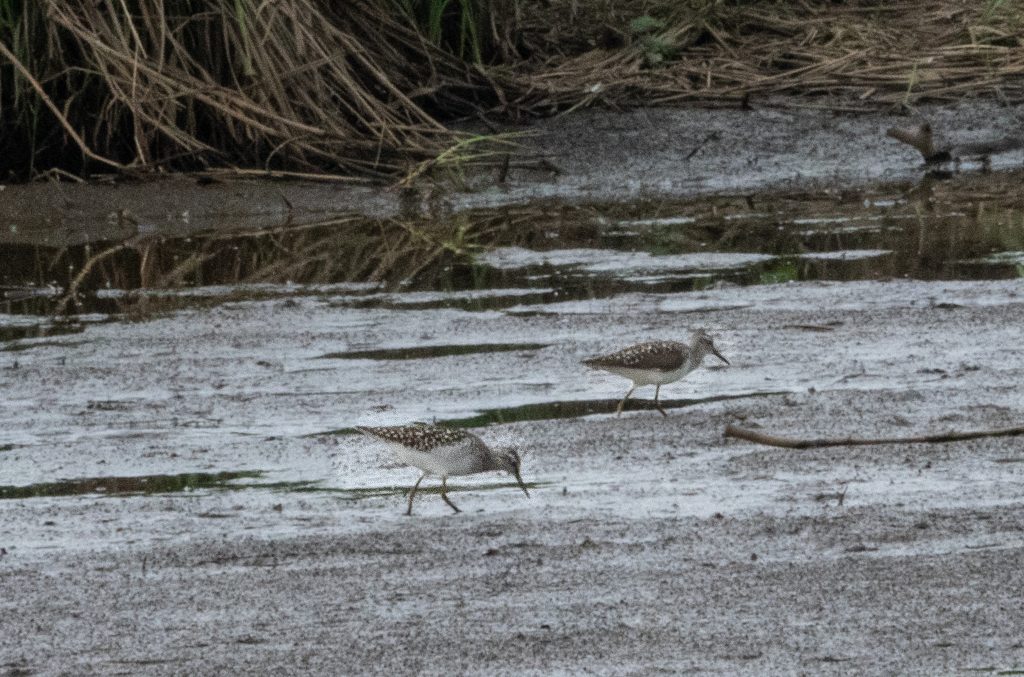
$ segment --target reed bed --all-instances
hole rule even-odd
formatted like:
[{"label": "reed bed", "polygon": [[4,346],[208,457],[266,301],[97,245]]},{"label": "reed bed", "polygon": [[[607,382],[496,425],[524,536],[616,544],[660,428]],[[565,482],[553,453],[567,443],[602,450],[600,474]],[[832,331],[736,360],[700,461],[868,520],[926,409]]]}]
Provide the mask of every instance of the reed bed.
[{"label": "reed bed", "polygon": [[34,148],[33,163],[60,165],[72,149],[90,171],[187,167],[232,166],[377,175],[394,173],[412,161],[432,158],[450,145],[452,133],[419,103],[434,98],[453,111],[468,110],[468,103],[454,89],[470,91],[476,80],[459,59],[425,41],[412,23],[380,11],[376,2],[356,0],[343,3],[289,0],[268,3],[257,0],[43,0],[23,4],[8,0],[0,45],[0,101],[7,146],[26,145]]},{"label": "reed bed", "polygon": [[280,176],[380,179],[422,174],[440,158],[449,164],[480,157],[481,143],[451,131],[451,121],[473,115],[506,120],[561,112],[583,106],[679,105],[686,104],[741,106],[785,96],[787,104],[862,110],[989,95],[1011,103],[1024,99],[1024,6],[1011,0],[835,3],[827,0],[650,0],[642,3],[619,0],[285,0],[0,0],[0,170],[24,178],[54,170],[79,174],[183,169],[275,173]]},{"label": "reed bed", "polygon": [[[582,105],[677,104],[748,105],[752,98],[826,96],[834,98],[830,102],[810,101],[811,105],[863,110],[915,104],[922,101],[956,101],[968,96],[986,95],[1013,102],[1024,100],[1024,4],[1000,1],[960,3],[943,0],[904,3],[862,2],[689,2],[652,4],[641,18],[580,3],[566,10],[556,25],[571,26],[584,42],[566,40],[539,24],[523,25],[523,34],[546,37],[526,50],[539,56],[515,67],[516,90],[506,94],[507,105],[532,110],[561,110]],[[537,18],[537,13],[526,11],[521,16]]]}]

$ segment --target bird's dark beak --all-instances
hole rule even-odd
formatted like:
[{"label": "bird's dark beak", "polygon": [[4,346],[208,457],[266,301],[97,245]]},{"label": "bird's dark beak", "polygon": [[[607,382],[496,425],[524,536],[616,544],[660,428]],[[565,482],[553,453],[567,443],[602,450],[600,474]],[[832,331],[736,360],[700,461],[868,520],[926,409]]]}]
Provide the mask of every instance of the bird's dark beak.
[{"label": "bird's dark beak", "polygon": [[714,355],[727,364],[731,363],[712,345],[711,349]]},{"label": "bird's dark beak", "polygon": [[520,474],[519,468],[517,465],[514,469],[514,475],[519,485],[525,493],[527,497],[531,497],[524,482]]}]

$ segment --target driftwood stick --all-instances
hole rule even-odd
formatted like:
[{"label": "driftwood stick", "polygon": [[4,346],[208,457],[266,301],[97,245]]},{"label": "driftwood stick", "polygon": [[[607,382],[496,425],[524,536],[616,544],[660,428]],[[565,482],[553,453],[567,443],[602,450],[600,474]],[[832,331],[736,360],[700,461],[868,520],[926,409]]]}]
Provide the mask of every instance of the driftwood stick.
[{"label": "driftwood stick", "polygon": [[819,447],[869,445],[909,443],[941,443],[980,438],[1024,435],[1024,426],[978,431],[960,432],[952,431],[945,433],[920,436],[879,438],[878,439],[844,438],[795,439],[768,434],[741,428],[728,423],[723,435],[766,445],[794,449],[803,449]]}]

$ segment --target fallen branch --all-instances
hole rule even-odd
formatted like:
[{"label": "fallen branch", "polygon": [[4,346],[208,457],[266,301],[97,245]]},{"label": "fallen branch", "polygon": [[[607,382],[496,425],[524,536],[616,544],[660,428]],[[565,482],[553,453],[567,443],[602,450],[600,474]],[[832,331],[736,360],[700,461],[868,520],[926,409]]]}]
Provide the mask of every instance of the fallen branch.
[{"label": "fallen branch", "polygon": [[941,443],[988,437],[996,437],[1024,435],[1024,426],[979,431],[961,432],[950,431],[946,433],[920,436],[880,438],[875,439],[845,438],[797,439],[772,435],[742,428],[729,424],[724,431],[725,437],[732,437],[766,445],[794,449],[802,449],[837,446],[855,446],[909,443]]}]

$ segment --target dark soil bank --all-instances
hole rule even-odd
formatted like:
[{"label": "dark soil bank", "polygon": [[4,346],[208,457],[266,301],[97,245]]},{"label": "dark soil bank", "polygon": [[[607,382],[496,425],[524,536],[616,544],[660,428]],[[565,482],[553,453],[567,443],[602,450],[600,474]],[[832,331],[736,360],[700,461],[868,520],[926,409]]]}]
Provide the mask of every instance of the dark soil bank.
[{"label": "dark soil bank", "polygon": [[[6,187],[0,195],[1,242],[32,242],[56,245],[129,237],[143,231],[174,235],[209,229],[255,229],[349,214],[378,217],[423,215],[449,219],[452,212],[541,201],[565,203],[602,202],[772,190],[842,190],[874,182],[917,181],[924,173],[921,156],[915,149],[885,136],[888,126],[916,124],[924,115],[943,137],[959,143],[1023,135],[1024,106],[1003,106],[988,102],[940,107],[922,107],[916,116],[874,113],[851,115],[834,114],[823,101],[820,108],[766,108],[757,110],[641,109],[623,112],[585,111],[511,130],[526,133],[516,139],[515,160],[505,182],[499,183],[500,169],[436,173],[441,182],[458,176],[455,186],[424,187],[419,193],[341,184],[315,184],[300,182],[237,181],[209,184],[181,178],[119,185],[39,184]],[[992,159],[994,167],[1022,167],[1024,152],[1015,150]]]}]

